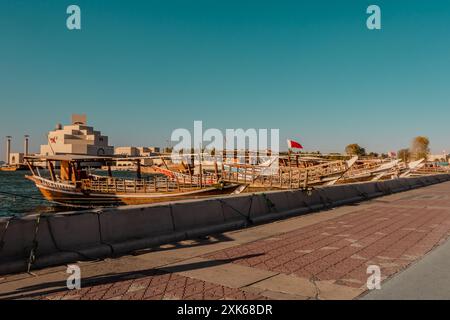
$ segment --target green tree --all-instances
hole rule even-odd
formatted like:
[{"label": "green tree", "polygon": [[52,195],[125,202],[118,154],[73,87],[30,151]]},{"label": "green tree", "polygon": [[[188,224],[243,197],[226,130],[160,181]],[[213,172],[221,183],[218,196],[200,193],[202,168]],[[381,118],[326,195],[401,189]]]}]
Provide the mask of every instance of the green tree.
[{"label": "green tree", "polygon": [[348,155],[353,155],[362,156],[366,154],[365,148],[360,147],[358,144],[354,143],[346,146],[345,151]]},{"label": "green tree", "polygon": [[426,159],[430,151],[429,144],[430,143],[428,138],[424,136],[418,136],[413,139],[410,150],[411,156],[414,160],[418,160],[423,158]]}]

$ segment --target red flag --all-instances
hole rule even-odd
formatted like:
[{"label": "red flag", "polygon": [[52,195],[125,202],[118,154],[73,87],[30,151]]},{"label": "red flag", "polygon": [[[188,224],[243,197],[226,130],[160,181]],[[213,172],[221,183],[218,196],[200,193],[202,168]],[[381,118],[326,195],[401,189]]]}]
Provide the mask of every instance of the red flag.
[{"label": "red flag", "polygon": [[303,149],[303,146],[299,143],[295,141],[289,139],[287,140],[288,148],[294,148]]}]

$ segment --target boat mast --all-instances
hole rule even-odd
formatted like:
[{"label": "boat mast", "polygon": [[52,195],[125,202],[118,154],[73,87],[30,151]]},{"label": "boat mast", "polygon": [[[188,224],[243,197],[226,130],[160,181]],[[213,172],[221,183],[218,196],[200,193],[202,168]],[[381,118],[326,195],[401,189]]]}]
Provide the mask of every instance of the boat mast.
[{"label": "boat mast", "polygon": [[52,162],[53,161],[48,160],[47,162],[49,169],[52,181],[56,181],[56,176],[54,166]]}]

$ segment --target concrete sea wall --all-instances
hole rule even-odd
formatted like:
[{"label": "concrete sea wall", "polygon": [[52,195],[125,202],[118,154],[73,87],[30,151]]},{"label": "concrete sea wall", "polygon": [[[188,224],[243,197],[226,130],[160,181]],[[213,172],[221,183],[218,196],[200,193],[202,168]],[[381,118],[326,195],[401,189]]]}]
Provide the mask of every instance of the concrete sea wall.
[{"label": "concrete sea wall", "polygon": [[336,206],[365,200],[380,196],[412,189],[450,180],[450,174],[437,175],[324,187],[320,187],[308,192],[300,190],[266,192],[207,199],[152,205],[129,206],[60,213],[49,215],[32,215],[20,218],[0,218],[0,274],[5,274],[26,271],[30,258],[30,252],[34,253],[32,267],[37,268],[71,262],[83,259],[91,259],[123,254],[157,245],[230,230],[244,227],[254,223],[262,223]]}]

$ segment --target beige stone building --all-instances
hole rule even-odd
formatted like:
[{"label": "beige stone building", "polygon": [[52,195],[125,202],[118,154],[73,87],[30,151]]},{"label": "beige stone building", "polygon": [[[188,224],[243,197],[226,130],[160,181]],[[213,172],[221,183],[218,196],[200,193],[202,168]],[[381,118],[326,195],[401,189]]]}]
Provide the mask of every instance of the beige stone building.
[{"label": "beige stone building", "polygon": [[10,153],[9,158],[9,164],[12,165],[16,165],[23,164],[24,160],[24,153],[20,153],[14,152],[15,153]]},{"label": "beige stone building", "polygon": [[[160,148],[158,147],[142,147],[126,146],[121,147],[116,147],[114,154],[117,156],[121,156],[125,158],[128,157],[143,157],[140,161],[141,165],[146,166],[150,166],[154,163],[153,159],[147,158],[146,157],[150,157],[154,156],[159,152]],[[132,160],[122,159],[116,161],[116,167],[126,167],[131,168],[136,166],[136,162]]]},{"label": "beige stone building", "polygon": [[114,154],[120,156],[125,156],[136,157],[140,155],[140,151],[139,148],[130,146],[125,146],[127,147],[116,147],[115,150]]},{"label": "beige stone building", "polygon": [[122,147],[116,147],[115,150],[114,154],[116,155],[123,156],[138,157],[139,156],[144,157],[148,157],[153,156],[161,151],[159,147],[140,147],[128,146],[124,146]]},{"label": "beige stone building", "polygon": [[40,146],[40,155],[70,154],[85,155],[90,155],[94,156],[101,155],[114,155],[114,147],[108,145],[108,136],[103,135],[92,127],[87,125],[87,120],[85,115],[72,115],[72,121],[70,125],[57,125],[56,129],[48,133],[48,144]]},{"label": "beige stone building", "polygon": [[443,154],[429,154],[427,158],[428,161],[434,162],[438,162],[443,161],[443,162],[448,161],[448,155],[445,153],[441,153]]},{"label": "beige stone building", "polygon": [[142,156],[149,156],[153,155],[157,153],[160,153],[160,148],[158,147],[137,147],[138,151],[139,149],[139,154]]}]

